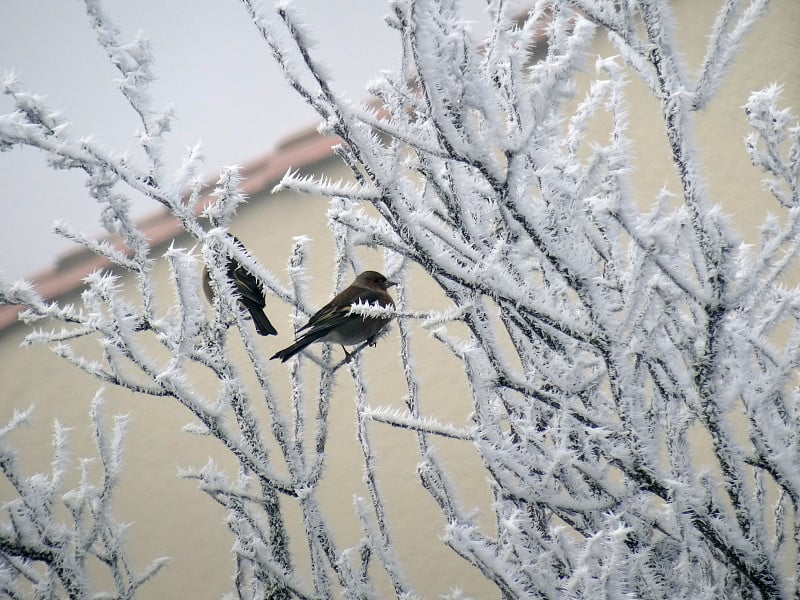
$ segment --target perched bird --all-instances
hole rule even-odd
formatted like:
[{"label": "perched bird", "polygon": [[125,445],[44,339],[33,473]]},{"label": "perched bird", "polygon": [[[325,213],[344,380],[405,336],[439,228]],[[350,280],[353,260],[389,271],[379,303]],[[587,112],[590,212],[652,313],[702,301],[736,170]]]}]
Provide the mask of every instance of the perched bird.
[{"label": "perched bird", "polygon": [[[276,335],[277,331],[264,312],[265,303],[265,297],[255,276],[231,256],[227,262],[227,275],[234,286],[234,292],[240,303],[251,314],[257,333],[263,336]],[[203,288],[208,301],[213,302],[213,291],[210,284],[210,275],[206,266],[203,275]],[[242,246],[241,242],[234,236],[235,243]]]},{"label": "perched bird", "polygon": [[373,339],[388,323],[391,319],[383,317],[367,317],[356,314],[349,314],[351,305],[359,302],[372,304],[376,303],[385,307],[394,306],[394,302],[387,290],[395,284],[380,273],[373,271],[365,271],[358,275],[352,284],[337,295],[309,319],[308,323],[298,330],[297,333],[305,331],[292,345],[274,354],[271,359],[279,358],[283,363],[312,343],[319,342],[331,342],[341,344],[347,356],[351,356],[343,346],[356,344]]}]

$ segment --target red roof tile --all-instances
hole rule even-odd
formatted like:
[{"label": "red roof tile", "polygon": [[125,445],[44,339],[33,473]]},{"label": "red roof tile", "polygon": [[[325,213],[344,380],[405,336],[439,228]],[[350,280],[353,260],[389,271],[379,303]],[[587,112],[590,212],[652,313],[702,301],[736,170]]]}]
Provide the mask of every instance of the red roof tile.
[{"label": "red roof tile", "polygon": [[[250,198],[271,189],[290,168],[297,169],[312,165],[332,156],[332,147],[341,141],[337,138],[319,135],[312,127],[287,139],[266,155],[247,164],[241,170],[242,182],[240,190]],[[85,277],[95,271],[109,266],[109,261],[83,248],[79,248],[62,256],[53,267],[30,278],[37,292],[46,300],[53,300],[77,290]],[[158,246],[180,235],[183,231],[178,221],[164,209],[139,221],[140,228],[152,246]],[[0,306],[0,332],[17,322],[22,306]],[[209,182],[203,191],[206,196],[213,190],[214,182]],[[197,212],[205,208],[206,202],[199,202]],[[111,240],[119,249],[124,246],[117,240]]]}]

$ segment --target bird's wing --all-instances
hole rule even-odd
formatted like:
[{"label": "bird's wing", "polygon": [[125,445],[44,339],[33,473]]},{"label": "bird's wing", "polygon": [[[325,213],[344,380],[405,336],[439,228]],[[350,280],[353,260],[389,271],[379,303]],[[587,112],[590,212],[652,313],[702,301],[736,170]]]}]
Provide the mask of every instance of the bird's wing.
[{"label": "bird's wing", "polygon": [[315,313],[306,324],[297,330],[296,334],[309,330],[323,329],[328,331],[346,320],[350,310],[350,305],[344,305],[336,306],[331,302]]},{"label": "bird's wing", "polygon": [[314,329],[325,329],[327,332],[354,317],[350,313],[352,303],[360,302],[372,304],[374,303],[385,304],[385,294],[364,288],[361,288],[359,294],[352,302],[344,303],[341,293],[332,300],[313,315],[306,324],[296,331],[296,335],[304,331]]},{"label": "bird's wing", "polygon": [[236,289],[242,298],[246,298],[261,307],[265,306],[265,299],[260,287],[259,282],[253,274],[242,266],[234,262],[229,269],[229,275],[236,286]]}]

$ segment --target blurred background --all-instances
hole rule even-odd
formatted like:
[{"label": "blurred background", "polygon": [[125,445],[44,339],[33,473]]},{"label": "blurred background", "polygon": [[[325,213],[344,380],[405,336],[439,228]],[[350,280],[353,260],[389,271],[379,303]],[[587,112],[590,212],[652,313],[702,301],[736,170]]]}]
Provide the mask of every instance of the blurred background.
[{"label": "blurred background", "polygon": [[[240,2],[233,0],[223,2],[103,0],[102,7],[128,41],[141,32],[151,43],[158,80],[151,86],[155,108],[175,105],[176,116],[164,150],[168,174],[178,168],[187,148],[203,142],[209,178],[213,178],[222,166],[247,163],[272,149],[277,142],[301,127],[316,123],[316,115],[286,83],[269,50]],[[133,136],[140,126],[113,80],[119,75],[98,45],[81,0],[0,0],[0,75],[15,74],[25,90],[43,95],[48,105],[71,123],[69,134],[76,139],[91,135],[107,152],[129,151],[133,161],[142,158]],[[56,255],[74,245],[49,231],[54,220],[66,220],[84,231],[99,231],[97,206],[84,190],[82,173],[50,171],[41,152],[17,149],[0,155],[0,204],[4,213],[0,225],[0,277],[10,280],[31,275],[49,266]],[[314,56],[328,68],[336,90],[354,99],[363,99],[368,82],[382,70],[394,70],[399,66],[400,48],[396,33],[383,23],[389,3],[379,0],[349,0],[345,3],[322,0],[296,0],[292,7],[307,20],[317,44]],[[484,0],[464,1],[464,13],[482,32],[487,22]],[[144,215],[158,208],[145,200],[135,205],[136,215]],[[12,111],[10,98],[0,95],[0,115]],[[271,12],[273,2],[263,2],[263,14]],[[26,252],[19,252],[24,241]]]}]

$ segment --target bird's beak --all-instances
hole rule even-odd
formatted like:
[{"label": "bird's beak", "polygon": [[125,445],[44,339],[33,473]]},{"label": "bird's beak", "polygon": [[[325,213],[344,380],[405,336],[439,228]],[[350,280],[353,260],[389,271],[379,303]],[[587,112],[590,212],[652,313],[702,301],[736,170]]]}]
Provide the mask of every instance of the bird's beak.
[{"label": "bird's beak", "polygon": [[385,286],[387,289],[389,288],[397,285],[397,282],[389,280],[387,280]]}]

